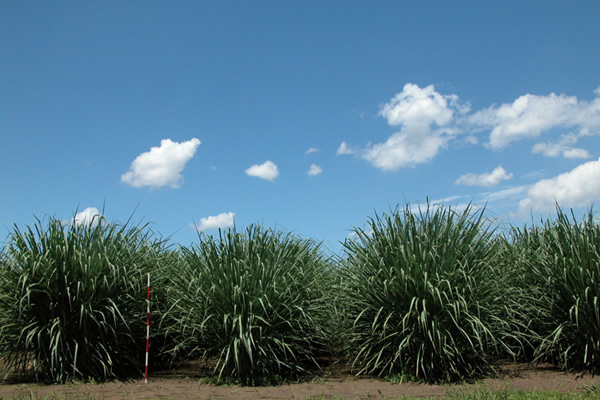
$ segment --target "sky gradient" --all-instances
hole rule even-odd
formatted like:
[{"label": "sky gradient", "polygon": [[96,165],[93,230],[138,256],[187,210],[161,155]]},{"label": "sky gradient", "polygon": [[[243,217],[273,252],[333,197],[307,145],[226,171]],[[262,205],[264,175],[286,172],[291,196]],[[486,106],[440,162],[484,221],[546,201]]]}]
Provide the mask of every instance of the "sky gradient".
[{"label": "sky gradient", "polygon": [[600,196],[600,1],[455,1],[224,1],[0,2],[0,238],[3,242],[15,224],[21,228],[49,215],[78,222],[100,211],[110,221],[147,221],[157,234],[183,246],[198,241],[196,229],[213,235],[217,228],[235,225],[238,230],[255,223],[315,239],[335,254],[355,227],[363,227],[368,218],[406,204],[417,206],[428,200],[450,206],[487,205],[487,215],[503,224],[524,224],[553,213],[555,202],[581,216]]}]

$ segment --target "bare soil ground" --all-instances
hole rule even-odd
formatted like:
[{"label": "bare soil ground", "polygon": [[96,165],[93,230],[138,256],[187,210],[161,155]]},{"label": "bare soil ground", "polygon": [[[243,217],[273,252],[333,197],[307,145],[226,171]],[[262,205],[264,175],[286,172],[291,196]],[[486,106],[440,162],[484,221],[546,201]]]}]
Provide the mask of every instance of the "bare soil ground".
[{"label": "bare soil ground", "polygon": [[88,384],[47,385],[13,380],[0,383],[0,398],[39,398],[45,396],[54,396],[59,399],[95,398],[104,399],[284,399],[307,399],[313,396],[321,396],[325,398],[341,397],[351,399],[398,398],[402,396],[427,397],[444,397],[449,391],[466,390],[474,390],[483,386],[491,390],[512,389],[528,391],[541,391],[554,390],[562,392],[582,392],[594,386],[600,386],[600,376],[566,373],[547,365],[534,367],[524,364],[505,364],[503,377],[485,379],[473,384],[449,385],[433,385],[413,383],[391,383],[375,377],[356,377],[341,368],[331,368],[325,371],[323,376],[308,382],[294,383],[271,387],[218,386],[201,382],[201,378],[206,376],[207,368],[197,363],[191,363],[172,371],[158,372],[150,376],[149,382],[145,384],[143,379],[124,382],[118,381]]}]

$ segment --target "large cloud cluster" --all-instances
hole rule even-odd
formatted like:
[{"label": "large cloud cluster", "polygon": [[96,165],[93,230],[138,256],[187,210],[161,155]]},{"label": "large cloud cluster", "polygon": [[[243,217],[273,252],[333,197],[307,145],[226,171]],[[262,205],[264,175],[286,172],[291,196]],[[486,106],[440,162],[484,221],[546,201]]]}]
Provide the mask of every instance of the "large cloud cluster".
[{"label": "large cloud cluster", "polygon": [[[463,142],[475,145],[480,142],[476,135],[488,134],[487,140],[483,141],[485,148],[495,151],[503,150],[515,142],[535,139],[543,135],[549,140],[532,144],[531,154],[572,159],[585,159],[592,156],[589,150],[576,145],[582,137],[600,134],[600,88],[595,91],[596,97],[591,101],[580,101],[577,97],[560,94],[539,95],[527,94],[520,96],[510,103],[495,105],[471,113],[469,105],[461,103],[455,94],[445,95],[438,92],[432,84],[423,88],[409,83],[388,102],[381,106],[378,115],[384,118],[390,126],[400,128],[382,143],[368,144],[362,147],[343,141],[338,148],[337,155],[353,154],[365,160],[375,167],[385,171],[392,171],[432,161],[443,150],[448,149],[453,141],[462,136]],[[587,205],[600,197],[600,181],[598,161],[592,161],[580,165],[570,171],[549,179],[541,180],[530,187],[525,198],[520,203],[521,212],[527,209],[540,210],[554,207],[555,201],[567,207]],[[466,172],[454,182],[459,185],[490,187],[495,186],[512,178],[513,174],[499,166],[489,173]],[[522,187],[503,189],[502,193],[525,192]]]}]

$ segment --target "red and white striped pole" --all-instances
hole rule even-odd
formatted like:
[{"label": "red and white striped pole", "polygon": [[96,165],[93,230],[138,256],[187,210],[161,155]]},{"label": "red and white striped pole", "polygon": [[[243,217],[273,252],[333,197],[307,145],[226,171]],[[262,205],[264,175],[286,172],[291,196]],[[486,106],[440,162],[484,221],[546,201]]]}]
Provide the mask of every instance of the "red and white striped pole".
[{"label": "red and white striped pole", "polygon": [[149,349],[149,342],[150,320],[150,275],[148,272],[147,295],[147,329],[146,346],[145,369],[145,384],[147,384],[148,380],[148,371]]}]

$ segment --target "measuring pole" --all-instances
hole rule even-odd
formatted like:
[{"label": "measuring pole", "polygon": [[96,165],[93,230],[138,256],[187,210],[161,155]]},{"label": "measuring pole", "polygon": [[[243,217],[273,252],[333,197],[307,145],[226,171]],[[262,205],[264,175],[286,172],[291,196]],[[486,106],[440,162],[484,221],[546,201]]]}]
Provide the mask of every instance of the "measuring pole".
[{"label": "measuring pole", "polygon": [[145,384],[147,384],[148,380],[148,371],[149,349],[149,341],[150,319],[150,275],[148,272],[147,279],[147,330],[146,345],[145,368]]}]

